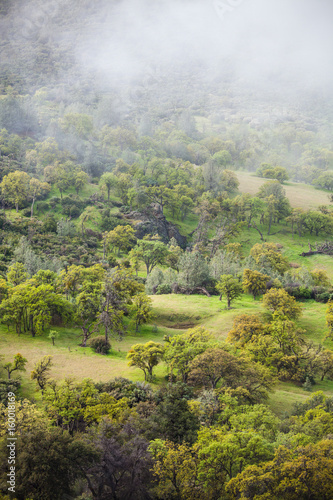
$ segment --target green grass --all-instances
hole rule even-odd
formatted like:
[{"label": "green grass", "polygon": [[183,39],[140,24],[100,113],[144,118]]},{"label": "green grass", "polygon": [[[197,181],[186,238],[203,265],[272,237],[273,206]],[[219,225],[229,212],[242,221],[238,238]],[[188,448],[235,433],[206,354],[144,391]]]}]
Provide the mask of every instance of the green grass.
[{"label": "green grass", "polygon": [[[246,295],[234,302],[231,310],[227,310],[225,300],[219,301],[218,297],[175,295],[152,296],[155,319],[151,324],[143,326],[138,334],[134,333],[133,325],[128,323],[128,333],[121,342],[111,338],[112,350],[106,357],[95,353],[89,348],[80,347],[80,330],[68,328],[55,328],[59,334],[54,347],[47,334],[34,338],[27,334],[19,336],[3,327],[0,330],[0,351],[6,361],[10,361],[15,354],[19,352],[28,359],[26,370],[22,375],[22,396],[36,398],[35,385],[29,378],[35,362],[45,355],[53,355],[53,365],[51,371],[51,377],[60,380],[69,377],[78,380],[86,377],[96,381],[106,381],[120,375],[135,381],[143,381],[143,373],[139,369],[128,367],[126,357],[128,351],[133,344],[153,341],[162,342],[165,335],[173,335],[181,333],[188,328],[200,325],[208,329],[218,340],[224,340],[233,323],[234,317],[243,313],[256,314],[264,311],[261,301]],[[308,301],[302,304],[304,309],[302,318],[298,322],[300,327],[307,330],[306,337],[316,343],[323,341],[327,329],[325,323],[325,313],[326,305]],[[302,388],[290,383],[279,383],[269,401],[273,410],[280,414],[289,410],[294,402],[304,400],[310,395]],[[165,383],[167,373],[166,366],[162,363],[155,370],[155,384]],[[325,381],[316,385],[313,390],[322,390],[333,395],[333,382]],[[332,348],[332,342],[326,340],[325,345]]]}]

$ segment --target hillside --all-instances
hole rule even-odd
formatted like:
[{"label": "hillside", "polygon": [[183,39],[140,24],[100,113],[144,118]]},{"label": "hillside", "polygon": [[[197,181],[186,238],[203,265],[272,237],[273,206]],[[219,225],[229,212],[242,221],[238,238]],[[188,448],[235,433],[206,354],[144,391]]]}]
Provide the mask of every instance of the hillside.
[{"label": "hillside", "polygon": [[260,500],[329,500],[333,498],[333,142],[331,4],[308,1],[237,2],[102,0],[0,0],[0,414],[0,497],[6,500]]}]

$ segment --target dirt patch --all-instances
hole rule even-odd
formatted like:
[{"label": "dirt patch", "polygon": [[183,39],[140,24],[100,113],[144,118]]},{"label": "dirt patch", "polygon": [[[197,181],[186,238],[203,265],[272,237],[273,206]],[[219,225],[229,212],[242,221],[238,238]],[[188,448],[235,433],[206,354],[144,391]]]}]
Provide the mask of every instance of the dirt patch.
[{"label": "dirt patch", "polygon": [[177,324],[169,325],[168,328],[173,329],[180,329],[180,330],[192,328],[196,326],[195,323],[175,323]]}]

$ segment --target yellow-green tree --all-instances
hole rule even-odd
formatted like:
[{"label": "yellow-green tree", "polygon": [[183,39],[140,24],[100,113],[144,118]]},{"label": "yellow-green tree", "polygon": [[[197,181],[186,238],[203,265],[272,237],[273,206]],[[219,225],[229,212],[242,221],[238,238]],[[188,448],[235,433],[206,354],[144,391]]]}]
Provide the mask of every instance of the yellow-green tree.
[{"label": "yellow-green tree", "polygon": [[52,356],[46,355],[37,362],[35,364],[34,368],[31,373],[31,379],[36,380],[37,384],[43,394],[49,379],[49,372],[51,368],[52,364]]},{"label": "yellow-green tree", "polygon": [[23,357],[20,353],[19,353],[14,356],[14,358],[13,362],[9,362],[3,365],[4,369],[7,371],[8,379],[11,379],[11,374],[15,371],[25,371],[25,364],[27,363],[27,359]]},{"label": "yellow-green tree", "polygon": [[275,453],[274,459],[262,465],[251,465],[229,482],[226,489],[231,499],[266,500],[266,499],[291,500],[309,499],[314,500],[329,500],[333,498],[333,441],[328,439],[314,444],[310,444],[306,446],[300,446],[295,449],[289,449],[281,445]]},{"label": "yellow-green tree", "polygon": [[314,281],[315,286],[325,287],[329,287],[330,285],[330,280],[328,276],[326,271],[322,269],[317,269],[317,268],[310,271],[310,273]]},{"label": "yellow-green tree", "polygon": [[117,226],[111,231],[107,233],[106,238],[108,245],[113,249],[114,247],[118,249],[118,254],[119,256],[121,251],[126,251],[131,245],[135,243],[136,240],[135,235],[135,231],[130,225],[122,226]]},{"label": "yellow-green tree", "polygon": [[255,315],[242,314],[234,318],[234,322],[232,330],[229,331],[227,339],[228,342],[233,343],[240,347],[244,347],[247,343],[251,341],[252,337],[259,337],[263,335],[265,330],[265,325],[261,322],[259,317]]},{"label": "yellow-green tree", "polygon": [[282,274],[289,269],[288,259],[282,255],[278,248],[276,244],[272,243],[266,243],[260,244],[258,243],[251,248],[250,255],[253,257],[257,264],[261,264],[264,265],[266,261],[272,268]]},{"label": "yellow-green tree", "polygon": [[295,298],[287,293],[284,289],[271,288],[271,289],[267,291],[263,297],[263,305],[273,313],[277,313],[290,319],[297,319],[301,315],[302,311],[302,307],[297,303]]},{"label": "yellow-green tree", "polygon": [[199,487],[198,472],[198,446],[191,447],[186,444],[175,444],[169,441],[164,441],[156,438],[149,446],[149,450],[154,459],[153,473],[158,482],[155,491],[159,498],[163,498],[185,500],[209,500],[204,491]]},{"label": "yellow-green tree", "polygon": [[245,269],[243,273],[243,285],[244,289],[252,295],[254,299],[265,292],[267,283],[270,279],[269,276],[254,270]]},{"label": "yellow-green tree", "polygon": [[145,380],[151,380],[153,376],[153,369],[159,362],[163,357],[164,352],[164,348],[162,344],[151,341],[144,344],[139,344],[133,345],[127,355],[128,363],[129,366],[137,367],[144,372]]},{"label": "yellow-green tree", "polygon": [[243,293],[243,289],[241,283],[231,275],[222,275],[216,286],[217,291],[220,293],[220,301],[223,295],[225,295],[227,299],[228,308],[230,309],[231,305],[231,302],[237,298]]},{"label": "yellow-green tree", "polygon": [[34,210],[34,206],[36,199],[40,196],[42,196],[50,191],[51,187],[50,186],[47,182],[42,182],[35,178],[31,178],[33,179],[30,179],[29,188],[29,194],[31,201],[32,199],[31,210],[31,219],[33,216]]},{"label": "yellow-green tree", "polygon": [[146,323],[153,317],[152,306],[152,299],[144,293],[139,293],[133,296],[132,302],[131,309],[135,323],[136,332],[138,332],[141,324]]},{"label": "yellow-green tree", "polygon": [[7,277],[8,282],[13,285],[16,286],[22,283],[27,280],[28,276],[28,274],[26,268],[23,264],[19,262],[15,262],[8,268]]},{"label": "yellow-green tree", "polygon": [[16,209],[16,212],[18,212],[19,205],[28,199],[30,188],[30,178],[28,174],[24,172],[20,171],[14,171],[5,176],[2,181],[0,185],[2,195],[5,201],[10,205],[14,205]]}]

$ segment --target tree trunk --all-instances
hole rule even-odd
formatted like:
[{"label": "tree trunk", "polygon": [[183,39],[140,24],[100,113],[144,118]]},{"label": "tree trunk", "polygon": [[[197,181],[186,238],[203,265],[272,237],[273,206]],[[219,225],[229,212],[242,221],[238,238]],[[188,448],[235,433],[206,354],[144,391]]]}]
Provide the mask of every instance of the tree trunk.
[{"label": "tree trunk", "polygon": [[269,224],[268,233],[266,234],[270,235],[271,228],[272,222],[273,217],[271,216],[269,220]]},{"label": "tree trunk", "polygon": [[18,213],[18,203],[15,203],[16,212]]},{"label": "tree trunk", "polygon": [[35,337],[35,331],[34,326],[33,317],[34,316],[30,315],[30,328],[32,336],[33,337]]},{"label": "tree trunk", "polygon": [[34,207],[35,199],[36,198],[33,198],[31,208],[31,218],[33,218]]}]

